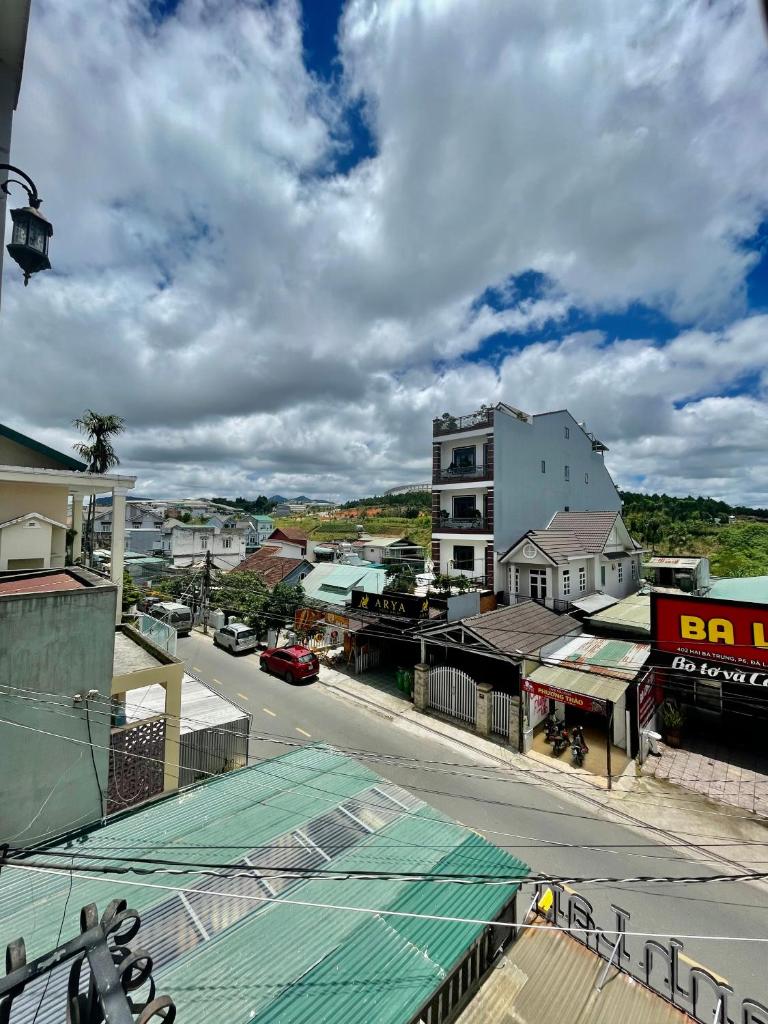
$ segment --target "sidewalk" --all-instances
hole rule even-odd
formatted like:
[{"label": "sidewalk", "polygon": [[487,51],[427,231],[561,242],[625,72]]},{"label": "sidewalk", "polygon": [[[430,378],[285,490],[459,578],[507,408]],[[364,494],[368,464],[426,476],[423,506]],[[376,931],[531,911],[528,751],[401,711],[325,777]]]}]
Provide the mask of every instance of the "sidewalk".
[{"label": "sidewalk", "polygon": [[653,830],[660,842],[686,847],[700,859],[704,856],[716,866],[729,867],[735,871],[763,871],[768,869],[764,852],[768,837],[768,822],[743,807],[720,802],[703,793],[685,789],[666,779],[643,773],[633,760],[622,774],[613,780],[613,789],[608,792],[606,780],[570,766],[566,762],[536,754],[526,756],[491,738],[482,737],[436,715],[416,710],[410,700],[397,690],[387,672],[368,673],[360,679],[339,670],[321,666],[319,682],[342,699],[352,700],[416,733],[430,733],[463,747],[477,760],[504,765],[517,772],[526,772],[538,783],[546,783],[594,807],[598,806],[626,824]]}]

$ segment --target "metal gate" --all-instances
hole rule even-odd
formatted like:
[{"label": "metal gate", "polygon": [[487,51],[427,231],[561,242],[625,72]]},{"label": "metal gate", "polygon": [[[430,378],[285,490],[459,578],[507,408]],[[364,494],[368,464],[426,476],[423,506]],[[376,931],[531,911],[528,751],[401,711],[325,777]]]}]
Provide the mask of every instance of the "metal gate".
[{"label": "metal gate", "polygon": [[430,707],[457,718],[475,724],[476,720],[477,690],[475,681],[466,673],[456,668],[448,666],[435,666],[429,670],[428,687],[428,702]]},{"label": "metal gate", "polygon": [[491,717],[490,728],[492,733],[500,735],[506,738],[509,734],[510,714],[511,703],[512,699],[510,694],[493,690],[490,695],[491,699]]}]

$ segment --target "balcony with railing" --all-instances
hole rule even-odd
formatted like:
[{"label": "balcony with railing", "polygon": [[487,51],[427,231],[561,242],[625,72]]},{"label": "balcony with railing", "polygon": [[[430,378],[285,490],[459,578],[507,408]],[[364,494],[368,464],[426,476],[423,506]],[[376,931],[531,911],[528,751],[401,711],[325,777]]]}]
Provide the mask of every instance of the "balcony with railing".
[{"label": "balcony with railing", "polygon": [[562,614],[572,611],[574,607],[570,600],[546,597],[536,597],[528,595],[518,594],[510,594],[507,602],[511,605],[532,601],[558,614]]},{"label": "balcony with railing", "polygon": [[494,418],[494,410],[483,406],[478,410],[462,417],[455,417],[448,413],[444,413],[441,417],[433,418],[433,437],[466,431],[493,427]]},{"label": "balcony with railing", "polygon": [[452,465],[433,472],[433,484],[456,483],[476,483],[493,480],[493,469],[492,465],[482,463],[474,465]]},{"label": "balcony with railing", "polygon": [[490,534],[493,530],[490,518],[481,516],[478,512],[477,516],[459,518],[453,517],[447,514],[433,515],[432,524],[432,533],[471,533]]}]

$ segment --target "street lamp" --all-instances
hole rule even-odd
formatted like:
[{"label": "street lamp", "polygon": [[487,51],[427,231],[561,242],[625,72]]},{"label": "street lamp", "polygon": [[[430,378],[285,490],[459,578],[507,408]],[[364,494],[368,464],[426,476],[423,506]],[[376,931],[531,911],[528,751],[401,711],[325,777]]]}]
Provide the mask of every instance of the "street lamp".
[{"label": "street lamp", "polygon": [[27,285],[30,275],[39,271],[50,269],[51,265],[48,256],[48,243],[53,231],[51,223],[40,213],[39,208],[42,202],[32,179],[17,167],[7,164],[0,164],[0,171],[10,171],[24,179],[9,178],[0,184],[0,188],[6,195],[10,195],[9,184],[19,184],[28,194],[29,206],[11,210],[13,225],[12,239],[7,248],[10,255],[20,266],[24,274],[24,284]]}]

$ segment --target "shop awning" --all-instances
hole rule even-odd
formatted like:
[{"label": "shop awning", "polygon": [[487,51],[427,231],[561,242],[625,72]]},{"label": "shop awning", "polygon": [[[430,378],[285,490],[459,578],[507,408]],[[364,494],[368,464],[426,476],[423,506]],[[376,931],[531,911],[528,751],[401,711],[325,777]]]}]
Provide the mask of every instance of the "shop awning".
[{"label": "shop awning", "polygon": [[542,665],[529,675],[529,679],[535,683],[603,701],[617,702],[624,694],[630,681],[595,673],[590,673],[558,666]]},{"label": "shop awning", "polygon": [[610,607],[618,603],[618,599],[608,595],[596,593],[579,599],[572,600],[572,605],[576,608],[588,614],[593,614]]}]

